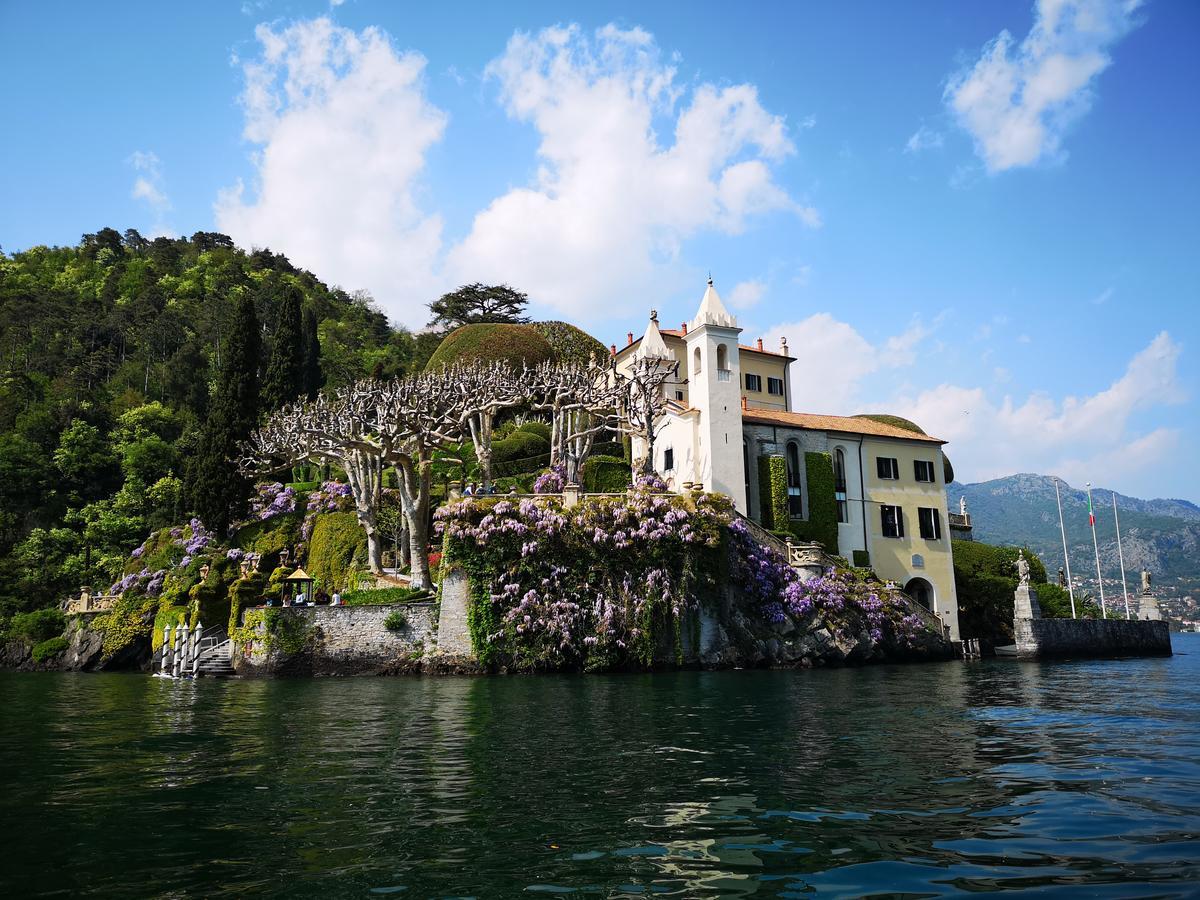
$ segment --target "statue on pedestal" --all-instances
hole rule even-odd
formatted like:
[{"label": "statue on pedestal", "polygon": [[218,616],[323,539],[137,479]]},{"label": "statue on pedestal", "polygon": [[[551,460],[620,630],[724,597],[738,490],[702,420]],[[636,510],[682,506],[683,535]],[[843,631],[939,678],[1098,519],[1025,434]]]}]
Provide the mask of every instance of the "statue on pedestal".
[{"label": "statue on pedestal", "polygon": [[1028,562],[1025,558],[1022,550],[1020,550],[1016,561],[1014,565],[1017,571],[1020,586],[1024,587],[1028,587],[1030,582],[1030,567]]},{"label": "statue on pedestal", "polygon": [[1064,570],[1061,566],[1058,571],[1058,583],[1060,587],[1064,588],[1068,587],[1066,575]]},{"label": "statue on pedestal", "polygon": [[960,500],[959,504],[960,510],[960,514],[965,518],[968,514],[967,502],[965,496],[965,495],[960,496]]},{"label": "statue on pedestal", "polygon": [[1144,568],[1141,572],[1141,593],[1144,595],[1148,595],[1151,593],[1152,581],[1151,573]]}]

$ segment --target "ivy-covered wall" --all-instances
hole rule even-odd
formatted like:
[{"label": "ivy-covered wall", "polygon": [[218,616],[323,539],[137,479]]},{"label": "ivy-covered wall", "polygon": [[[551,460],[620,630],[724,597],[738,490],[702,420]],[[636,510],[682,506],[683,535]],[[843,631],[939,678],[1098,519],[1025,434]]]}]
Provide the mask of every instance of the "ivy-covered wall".
[{"label": "ivy-covered wall", "polygon": [[808,520],[791,520],[790,530],[801,540],[818,542],[831,554],[838,554],[837,505],[835,495],[835,486],[831,454],[823,452],[806,452],[804,456],[808,489]]},{"label": "ivy-covered wall", "polygon": [[761,524],[767,529],[780,531],[787,530],[789,526],[786,459],[780,455],[761,455],[758,460],[759,496],[761,515]]},{"label": "ivy-covered wall", "polygon": [[366,535],[354,513],[344,512],[319,516],[313,529],[309,551],[307,572],[327,591],[348,589],[352,571],[366,567]]}]

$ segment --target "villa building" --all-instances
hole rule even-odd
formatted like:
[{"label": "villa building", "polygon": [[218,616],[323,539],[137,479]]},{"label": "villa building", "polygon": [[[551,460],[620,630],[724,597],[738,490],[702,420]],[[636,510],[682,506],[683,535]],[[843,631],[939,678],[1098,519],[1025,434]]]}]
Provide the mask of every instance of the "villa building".
[{"label": "villa building", "polygon": [[[742,344],[736,318],[725,308],[710,279],[695,317],[677,329],[661,329],[654,313],[643,337],[628,335],[626,346],[612,349],[618,369],[647,358],[678,367],[667,385],[669,409],[654,441],[654,467],[676,488],[694,484],[729,496],[739,512],[776,531],[788,531],[802,538],[822,540],[828,552],[839,554],[857,565],[870,565],[880,578],[894,582],[944,621],[955,641],[959,632],[941,439],[870,419],[794,412],[789,389],[789,368],[795,361],[784,339],[777,349]],[[633,449],[635,459],[647,449],[637,443]]]}]

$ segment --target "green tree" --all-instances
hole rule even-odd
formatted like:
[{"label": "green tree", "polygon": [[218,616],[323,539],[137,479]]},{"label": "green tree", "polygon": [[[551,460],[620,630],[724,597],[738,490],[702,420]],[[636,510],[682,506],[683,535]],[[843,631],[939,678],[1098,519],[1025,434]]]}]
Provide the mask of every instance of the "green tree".
[{"label": "green tree", "polygon": [[468,324],[485,323],[525,323],[530,320],[522,315],[528,303],[527,295],[506,285],[491,286],[473,282],[445,295],[427,305],[433,314],[430,326],[433,330],[446,331]]},{"label": "green tree", "polygon": [[81,497],[94,497],[103,496],[117,484],[117,459],[108,441],[97,427],[81,419],[76,419],[64,431],[53,457],[56,468],[60,474],[62,486],[68,491]]},{"label": "green tree", "polygon": [[302,294],[294,284],[286,283],[278,293],[278,309],[273,338],[272,350],[262,388],[263,407],[268,411],[276,409],[296,400],[307,389],[304,383],[306,347],[302,334],[301,307]]},{"label": "green tree", "polygon": [[301,328],[303,345],[302,394],[309,400],[315,399],[324,383],[321,367],[321,349],[316,316],[311,308],[306,307],[303,311]]},{"label": "green tree", "polygon": [[259,412],[259,384],[257,366],[260,350],[260,331],[253,301],[248,294],[242,294],[237,304],[233,326],[223,352],[224,364],[211,414],[204,425],[195,462],[191,473],[189,493],[194,507],[207,527],[218,535],[224,535],[231,521],[244,510],[250,491],[249,481],[238,472],[233,461],[237,457],[239,443],[246,439],[257,423]]}]

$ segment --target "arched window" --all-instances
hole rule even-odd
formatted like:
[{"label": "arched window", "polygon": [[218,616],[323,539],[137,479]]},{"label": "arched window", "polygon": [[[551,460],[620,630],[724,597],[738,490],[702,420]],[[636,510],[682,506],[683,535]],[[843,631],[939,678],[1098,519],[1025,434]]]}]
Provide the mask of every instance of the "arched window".
[{"label": "arched window", "polygon": [[801,518],[803,514],[800,466],[800,457],[798,444],[790,440],[787,445],[786,459],[787,467],[787,483],[789,515],[793,518]]},{"label": "arched window", "polygon": [[727,350],[725,344],[718,344],[717,349],[717,367],[718,371],[728,371],[727,356]]},{"label": "arched window", "polygon": [[845,457],[843,449],[839,447],[834,450],[833,466],[835,479],[835,496],[837,504],[837,510],[838,522],[842,523],[849,522],[846,483]]},{"label": "arched window", "polygon": [[699,375],[702,370],[702,357],[701,348],[698,346],[694,348],[692,372],[693,375]]},{"label": "arched window", "polygon": [[932,585],[926,580],[922,578],[913,578],[904,586],[904,592],[916,602],[927,610],[934,611],[934,591]]}]

